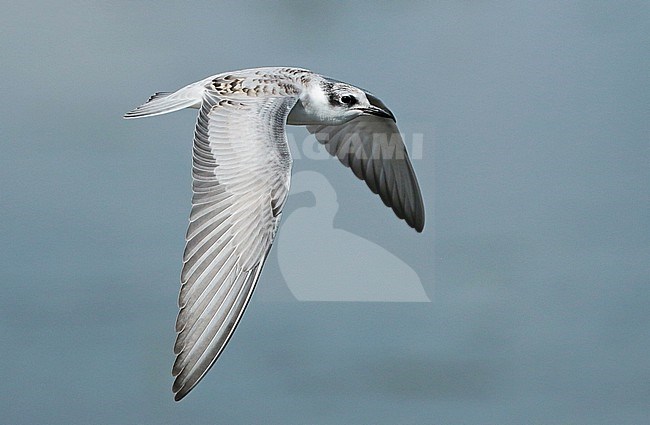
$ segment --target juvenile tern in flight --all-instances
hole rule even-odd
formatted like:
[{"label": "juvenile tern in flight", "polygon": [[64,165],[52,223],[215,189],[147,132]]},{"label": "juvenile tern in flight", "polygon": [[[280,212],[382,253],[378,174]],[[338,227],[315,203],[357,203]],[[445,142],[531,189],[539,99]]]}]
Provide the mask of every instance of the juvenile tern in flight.
[{"label": "juvenile tern in flight", "polygon": [[306,125],[309,132],[373,191],[402,219],[419,232],[423,230],[425,212],[418,183],[392,112],[374,95],[357,87],[298,68],[270,67],[235,71],[215,75],[172,92],[157,92],[144,104],[125,114],[127,119],[159,115],[187,108],[200,109],[194,133],[192,178],[193,199],[184,253],[174,351],[176,358],[173,368],[175,400],[180,400],[198,383],[220,355],[234,331],[251,296],[275,236],[289,189],[292,161],[285,132],[285,125]]}]

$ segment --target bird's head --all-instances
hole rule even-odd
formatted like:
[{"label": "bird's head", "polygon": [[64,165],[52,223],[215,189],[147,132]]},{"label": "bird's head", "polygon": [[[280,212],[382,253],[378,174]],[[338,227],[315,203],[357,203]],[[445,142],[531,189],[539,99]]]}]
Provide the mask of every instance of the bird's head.
[{"label": "bird's head", "polygon": [[394,116],[382,102],[371,94],[349,84],[328,79],[324,79],[311,85],[301,94],[300,99],[290,113],[286,124],[293,125],[340,125],[362,115],[371,115],[395,120]]},{"label": "bird's head", "polygon": [[344,123],[361,115],[372,115],[384,118],[389,118],[394,120],[393,114],[383,105],[379,106],[372,103],[367,94],[363,90],[345,83],[339,82],[323,82],[322,88],[327,101],[327,107],[335,119],[341,120],[340,123]]}]

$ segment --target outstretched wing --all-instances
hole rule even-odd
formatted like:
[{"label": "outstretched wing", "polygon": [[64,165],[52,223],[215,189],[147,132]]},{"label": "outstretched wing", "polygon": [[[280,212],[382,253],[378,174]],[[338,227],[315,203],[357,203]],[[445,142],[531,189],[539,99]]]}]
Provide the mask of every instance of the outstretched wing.
[{"label": "outstretched wing", "polygon": [[193,150],[193,199],[181,278],[182,284],[179,300],[180,311],[176,323],[177,337],[174,349],[176,359],[173,367],[175,400],[180,400],[199,382],[221,353],[239,321],[252,293],[273,240],[289,187],[291,160],[284,129],[287,115],[298,98],[289,96],[265,97],[223,97],[209,88],[204,96],[196,126]]},{"label": "outstretched wing", "polygon": [[[363,180],[374,193],[379,194],[385,205],[392,208],[395,214],[419,232],[424,229],[425,213],[420,189],[403,140],[393,119],[367,115],[362,115],[344,124],[336,126],[307,126],[308,131],[314,134],[319,142],[323,144],[331,155],[335,156],[359,178]],[[368,93],[368,98],[372,104],[388,111],[385,105],[376,97]]]}]

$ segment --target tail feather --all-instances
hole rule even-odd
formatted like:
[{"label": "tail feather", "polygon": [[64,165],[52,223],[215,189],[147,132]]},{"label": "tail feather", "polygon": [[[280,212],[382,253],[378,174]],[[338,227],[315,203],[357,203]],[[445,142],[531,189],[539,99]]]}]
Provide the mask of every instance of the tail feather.
[{"label": "tail feather", "polygon": [[131,119],[159,115],[177,111],[186,108],[199,108],[201,103],[204,87],[199,82],[185,87],[175,92],[158,92],[154,94],[142,105],[128,112],[124,116],[125,119]]}]

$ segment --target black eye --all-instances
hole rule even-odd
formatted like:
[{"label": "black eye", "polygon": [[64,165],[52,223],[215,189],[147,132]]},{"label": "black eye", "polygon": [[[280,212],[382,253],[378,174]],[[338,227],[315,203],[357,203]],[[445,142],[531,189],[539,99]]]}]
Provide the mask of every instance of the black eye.
[{"label": "black eye", "polygon": [[348,105],[354,105],[356,102],[356,98],[353,96],[349,95],[345,95],[340,98],[341,103]]}]

